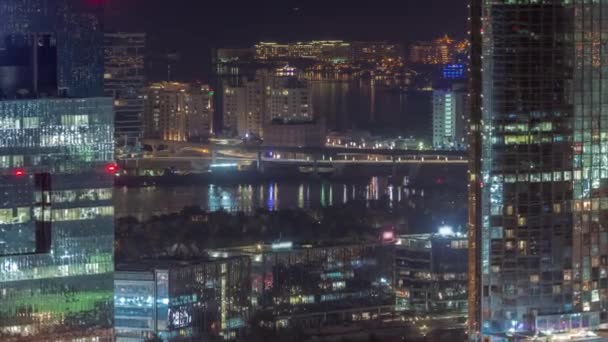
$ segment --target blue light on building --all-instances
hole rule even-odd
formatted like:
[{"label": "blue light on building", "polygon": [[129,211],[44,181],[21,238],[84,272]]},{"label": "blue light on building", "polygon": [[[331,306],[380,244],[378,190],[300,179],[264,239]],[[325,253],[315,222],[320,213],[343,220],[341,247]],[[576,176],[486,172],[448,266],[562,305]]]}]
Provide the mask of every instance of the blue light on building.
[{"label": "blue light on building", "polygon": [[449,79],[453,80],[460,79],[464,79],[466,75],[465,69],[465,65],[463,64],[448,64],[443,66],[442,71],[442,77],[445,79]]}]

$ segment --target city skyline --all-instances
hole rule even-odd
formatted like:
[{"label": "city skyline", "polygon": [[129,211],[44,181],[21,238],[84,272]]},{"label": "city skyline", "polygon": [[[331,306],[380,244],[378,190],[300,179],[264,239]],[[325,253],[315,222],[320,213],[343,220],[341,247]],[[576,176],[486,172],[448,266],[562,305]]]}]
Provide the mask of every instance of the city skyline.
[{"label": "city skyline", "polygon": [[284,0],[219,2],[151,0],[0,0],[0,337],[1,341],[155,342],[192,341],[302,342],[334,340],[366,342],[443,341],[497,342],[608,341],[608,0],[381,0],[361,4],[344,1]]},{"label": "city skyline", "polygon": [[208,80],[211,66],[211,49],[225,47],[247,47],[262,41],[337,40],[381,41],[386,40],[407,45],[419,40],[429,40],[447,34],[462,40],[466,35],[467,0],[395,1],[387,0],[371,3],[355,3],[343,1],[266,1],[262,4],[244,1],[227,3],[217,2],[206,3],[190,0],[181,1],[179,6],[162,0],[130,0],[124,1],[106,0],[106,27],[108,31],[147,32],[151,53],[156,57],[151,66],[153,80],[164,80],[166,73],[161,56],[167,53],[179,53],[181,59],[173,73],[179,81]]}]

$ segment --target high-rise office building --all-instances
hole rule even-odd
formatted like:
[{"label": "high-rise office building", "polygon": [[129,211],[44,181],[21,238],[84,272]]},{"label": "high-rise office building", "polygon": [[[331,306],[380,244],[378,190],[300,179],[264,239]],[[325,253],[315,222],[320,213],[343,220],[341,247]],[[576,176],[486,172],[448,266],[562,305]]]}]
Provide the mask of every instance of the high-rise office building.
[{"label": "high-rise office building", "polygon": [[212,98],[213,93],[207,85],[192,85],[174,82],[162,82],[153,84],[146,89],[144,115],[144,134],[146,138],[160,139],[171,141],[186,141],[208,137],[211,129],[213,106]]},{"label": "high-rise office building", "polygon": [[608,119],[603,88],[608,84],[605,40],[608,30],[603,14],[608,13],[608,3],[604,1],[504,1],[473,0],[471,4],[471,122],[469,191],[469,273],[469,313],[470,337],[488,341],[503,340],[509,335],[566,332],[595,328],[608,322],[608,234],[605,224],[608,212],[608,132],[605,127]]},{"label": "high-rise office building", "polygon": [[113,179],[113,148],[112,131],[113,114],[111,100],[106,98],[0,100],[0,195],[0,340],[23,339],[31,341],[86,337],[110,338],[112,329],[113,215],[112,193]]},{"label": "high-rise office building", "polygon": [[[0,5],[0,69],[0,84],[4,84],[4,97],[12,97],[18,90],[21,95],[27,89],[27,96],[35,96],[40,93],[46,93],[51,88],[56,92],[73,97],[101,96],[103,92],[102,76],[103,72],[103,36],[100,18],[101,6],[88,1],[46,0],[4,0]],[[56,60],[52,64],[57,71],[50,71],[47,67],[50,54],[42,49],[33,49],[36,45],[50,47],[57,52],[52,53]],[[56,75],[55,81],[58,87],[50,87],[41,90],[37,88],[51,72]],[[21,58],[14,55],[25,49],[34,50],[41,54],[36,57]],[[37,68],[24,68],[24,64],[34,65],[33,60],[38,60]],[[26,86],[24,80],[33,80],[37,79]]]},{"label": "high-rise office building", "polygon": [[248,256],[234,256],[226,258],[183,261],[166,259],[156,260],[145,260],[129,264],[118,264],[115,276],[115,326],[117,342],[146,341],[156,335],[165,341],[217,339],[221,336],[225,340],[233,340],[245,331],[250,312],[251,292],[251,262]]},{"label": "high-rise office building", "polygon": [[454,84],[451,89],[437,89],[433,91],[433,147],[437,149],[462,149],[466,147],[465,136],[466,138],[465,126],[467,115],[467,95],[466,88],[460,84]]},{"label": "high-rise office building", "polygon": [[394,265],[396,301],[396,310],[423,315],[439,316],[450,315],[464,320],[467,312],[467,240],[465,234],[455,233],[451,227],[445,226],[440,228],[440,233],[434,234],[412,234],[399,236],[398,241],[394,248]]},{"label": "high-rise office building", "polygon": [[105,33],[104,38],[104,88],[105,96],[114,98],[115,112],[115,136],[117,145],[136,145],[143,133],[143,124],[142,119],[144,104],[143,92],[145,84],[145,55],[146,37],[145,33]]},{"label": "high-rise office building", "polygon": [[4,0],[0,3],[0,141],[0,270],[0,341],[45,341],[54,340],[112,341],[113,299],[113,219],[112,186],[116,167],[113,163],[113,113],[111,99],[101,98],[101,57],[100,25],[96,15],[97,8],[64,1]]}]

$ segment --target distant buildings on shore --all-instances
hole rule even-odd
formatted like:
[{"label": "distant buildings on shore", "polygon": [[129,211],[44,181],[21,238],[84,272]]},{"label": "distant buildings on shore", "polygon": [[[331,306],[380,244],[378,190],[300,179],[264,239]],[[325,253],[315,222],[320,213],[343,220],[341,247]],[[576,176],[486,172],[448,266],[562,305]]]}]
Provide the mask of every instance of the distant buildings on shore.
[{"label": "distant buildings on shore", "polygon": [[467,40],[458,41],[446,35],[431,41],[420,41],[410,45],[408,62],[415,64],[443,65],[448,64],[465,62],[470,44]]},{"label": "distant buildings on shore", "polygon": [[213,93],[209,86],[174,82],[160,82],[149,85],[145,91],[144,122],[144,130],[146,138],[174,141],[192,141],[210,136],[211,131],[213,114]]},{"label": "distant buildings on shore", "polygon": [[[143,62],[140,51],[144,45],[142,34],[106,34],[106,64],[110,67],[105,75],[107,92],[114,95],[117,114],[117,138],[121,144],[137,141],[139,137],[180,141],[201,141],[211,136],[232,137],[263,140],[294,146],[325,140],[325,129],[314,107],[309,65],[298,69],[294,66],[313,62],[316,70],[337,72],[336,66],[350,70],[355,65],[366,66],[375,78],[381,77],[382,82],[394,77],[417,78],[416,83],[408,79],[409,86],[394,86],[394,91],[404,91],[408,88],[438,91],[433,98],[434,111],[428,115],[433,117],[433,147],[458,148],[463,145],[459,125],[463,115],[460,104],[438,108],[440,92],[451,91],[451,83],[466,79],[466,65],[460,57],[468,52],[468,43],[445,36],[429,42],[417,42],[411,45],[406,56],[402,45],[383,41],[357,41],[329,40],[282,43],[274,42],[260,42],[249,48],[214,48],[213,59],[217,66],[250,63],[254,71],[244,72],[238,67],[227,74],[218,73],[218,78],[213,85],[217,95],[211,87],[172,82],[161,82],[148,85],[138,90],[143,80],[139,74]],[[420,65],[422,72],[410,74],[403,67],[410,65]],[[330,70],[319,65],[332,66]]]}]

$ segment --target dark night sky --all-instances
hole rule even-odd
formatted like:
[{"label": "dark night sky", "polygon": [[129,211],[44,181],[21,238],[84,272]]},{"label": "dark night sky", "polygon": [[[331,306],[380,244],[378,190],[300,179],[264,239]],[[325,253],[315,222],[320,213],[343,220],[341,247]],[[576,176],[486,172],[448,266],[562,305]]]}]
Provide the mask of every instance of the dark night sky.
[{"label": "dark night sky", "polygon": [[[182,80],[205,79],[209,71],[210,49],[214,47],[227,47],[250,46],[253,42],[263,40],[282,41],[312,39],[385,40],[406,43],[411,41],[429,39],[445,33],[458,37],[464,37],[466,30],[467,0],[369,0],[364,2],[355,0],[348,1],[338,0],[188,0],[105,0],[107,4],[106,26],[108,30],[143,31],[149,33],[149,45],[152,55],[159,55],[166,51],[178,51],[182,55],[175,76]],[[160,77],[160,67],[158,62],[152,64],[154,77]]]}]

